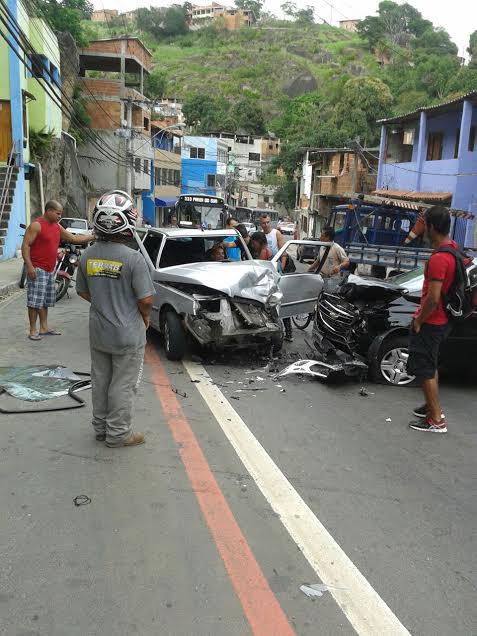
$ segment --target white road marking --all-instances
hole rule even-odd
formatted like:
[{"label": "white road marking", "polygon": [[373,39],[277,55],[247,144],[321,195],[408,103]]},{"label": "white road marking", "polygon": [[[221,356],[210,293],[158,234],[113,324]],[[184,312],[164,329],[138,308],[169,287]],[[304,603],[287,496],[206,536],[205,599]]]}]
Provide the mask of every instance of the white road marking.
[{"label": "white road marking", "polygon": [[242,462],[273,509],[322,582],[328,585],[331,594],[357,633],[363,636],[411,636],[408,631],[353,563],[318,519],[273,461],[239,416],[202,366],[196,363],[184,361],[184,366],[192,380],[198,380],[195,386],[200,393]]}]

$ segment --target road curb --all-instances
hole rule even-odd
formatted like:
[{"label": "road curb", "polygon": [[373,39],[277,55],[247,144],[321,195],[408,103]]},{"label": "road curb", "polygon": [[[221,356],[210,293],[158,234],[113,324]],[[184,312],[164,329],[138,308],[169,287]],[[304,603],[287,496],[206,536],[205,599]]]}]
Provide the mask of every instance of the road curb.
[{"label": "road curb", "polygon": [[5,283],[1,283],[0,281],[0,298],[7,296],[13,292],[20,289],[18,283],[19,282]]}]

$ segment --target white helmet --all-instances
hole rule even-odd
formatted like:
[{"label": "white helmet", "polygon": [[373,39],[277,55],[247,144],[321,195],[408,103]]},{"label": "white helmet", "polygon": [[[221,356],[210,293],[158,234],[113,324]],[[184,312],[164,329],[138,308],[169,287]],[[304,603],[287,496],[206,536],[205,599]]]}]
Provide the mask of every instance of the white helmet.
[{"label": "white helmet", "polygon": [[118,190],[113,190],[107,192],[100,197],[95,206],[93,214],[93,225],[95,229],[102,234],[111,235],[120,233],[130,235],[133,228],[135,227],[137,219],[137,211],[134,207],[132,199],[126,192]]}]

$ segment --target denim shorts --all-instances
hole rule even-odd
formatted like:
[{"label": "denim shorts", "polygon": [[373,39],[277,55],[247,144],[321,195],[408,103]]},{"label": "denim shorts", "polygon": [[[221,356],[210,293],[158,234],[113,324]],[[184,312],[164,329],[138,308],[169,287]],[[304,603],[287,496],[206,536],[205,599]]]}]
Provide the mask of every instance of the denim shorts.
[{"label": "denim shorts", "polygon": [[409,356],[407,364],[407,372],[421,380],[432,379],[435,375],[438,368],[440,346],[450,333],[450,328],[448,324],[442,325],[435,325],[424,323],[418,334],[411,332],[409,338]]},{"label": "denim shorts", "polygon": [[27,279],[27,307],[38,309],[52,307],[55,305],[56,297],[56,288],[54,272],[48,272],[35,266],[36,278],[33,280]]}]

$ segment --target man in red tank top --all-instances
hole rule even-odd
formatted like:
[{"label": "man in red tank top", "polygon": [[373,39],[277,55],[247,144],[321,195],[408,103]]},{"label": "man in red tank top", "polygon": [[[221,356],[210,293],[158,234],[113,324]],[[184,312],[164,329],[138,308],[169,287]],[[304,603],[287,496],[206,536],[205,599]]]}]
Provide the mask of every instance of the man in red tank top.
[{"label": "man in red tank top", "polygon": [[[54,273],[60,240],[70,243],[79,244],[86,244],[93,240],[93,236],[75,236],[58,224],[62,214],[62,207],[59,202],[52,200],[47,202],[43,216],[39,217],[30,224],[26,230],[22,246],[22,254],[26,267],[28,280],[27,295],[27,303],[30,328],[29,339],[37,341],[48,335],[61,335],[56,331],[48,328],[48,308],[55,305],[56,291]],[[38,317],[40,323],[38,331],[37,326]]]}]

